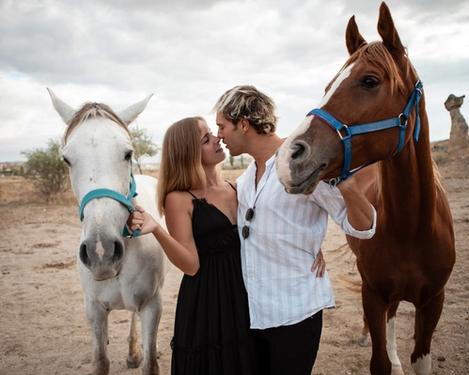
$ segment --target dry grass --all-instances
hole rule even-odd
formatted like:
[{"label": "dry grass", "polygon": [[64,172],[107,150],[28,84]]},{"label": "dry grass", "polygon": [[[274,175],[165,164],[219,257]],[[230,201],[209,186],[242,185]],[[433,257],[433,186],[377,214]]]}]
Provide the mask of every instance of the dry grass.
[{"label": "dry grass", "polygon": [[[44,203],[44,198],[39,191],[37,191],[32,180],[19,176],[0,176],[0,205],[18,203],[24,204],[33,203]],[[77,203],[72,191],[70,189],[65,192],[55,195],[51,200],[50,204],[72,205],[76,205]],[[239,169],[230,170],[222,170],[223,178],[231,182],[235,182],[236,178],[245,170]],[[154,177],[158,177],[158,171],[144,171],[144,173]]]}]

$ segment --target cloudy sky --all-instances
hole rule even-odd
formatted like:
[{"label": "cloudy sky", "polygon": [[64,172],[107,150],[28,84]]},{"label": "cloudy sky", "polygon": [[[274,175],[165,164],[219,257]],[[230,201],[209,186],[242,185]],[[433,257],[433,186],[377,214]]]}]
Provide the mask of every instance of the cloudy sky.
[{"label": "cloudy sky", "polygon": [[[0,161],[23,160],[22,151],[45,147],[48,138],[60,138],[65,128],[52,106],[45,87],[51,87],[58,96],[76,108],[86,101],[104,102],[117,110],[140,100],[150,93],[156,94],[137,121],[138,126],[146,128],[156,143],[160,142],[167,126],[184,116],[201,115],[206,117],[215,131],[214,115],[210,112],[218,96],[236,84],[253,84],[276,100],[280,119],[278,133],[285,137],[300,123],[306,112],[319,103],[325,86],[342,65],[347,57],[344,36],[347,21],[354,13],[362,35],[369,41],[378,39],[376,25],[380,1],[373,0],[276,0],[217,1],[209,0],[80,0],[0,0]],[[398,31],[425,86],[432,140],[448,139],[450,126],[449,115],[442,104],[449,94],[469,94],[469,0],[387,0]],[[469,122],[469,103],[461,110]]]}]

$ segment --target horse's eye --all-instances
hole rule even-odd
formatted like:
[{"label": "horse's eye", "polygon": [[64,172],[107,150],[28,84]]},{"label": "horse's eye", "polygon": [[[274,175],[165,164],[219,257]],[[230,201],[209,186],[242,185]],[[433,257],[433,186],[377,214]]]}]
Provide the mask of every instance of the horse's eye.
[{"label": "horse's eye", "polygon": [[361,81],[361,86],[365,88],[366,89],[370,89],[374,88],[378,86],[380,82],[379,81],[376,77],[372,76],[365,76]]},{"label": "horse's eye", "polygon": [[63,156],[63,161],[70,167],[71,167],[71,163],[64,157]]},{"label": "horse's eye", "polygon": [[133,151],[129,151],[127,152],[126,152],[125,156],[125,160],[128,161],[130,161],[132,157],[133,153]]}]

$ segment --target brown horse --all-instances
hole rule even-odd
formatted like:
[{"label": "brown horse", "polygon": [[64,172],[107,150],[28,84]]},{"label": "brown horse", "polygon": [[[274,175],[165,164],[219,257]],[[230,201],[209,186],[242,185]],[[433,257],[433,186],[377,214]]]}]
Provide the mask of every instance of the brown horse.
[{"label": "brown horse", "polygon": [[360,183],[378,213],[376,234],[371,240],[347,239],[355,255],[362,280],[362,302],[372,341],[371,374],[385,375],[402,373],[395,345],[394,316],[400,300],[412,302],[416,307],[414,336],[415,346],[410,359],[415,372],[420,375],[429,375],[431,371],[430,349],[432,336],[441,314],[444,298],[444,287],[451,273],[455,260],[454,236],[451,213],[430,154],[429,129],[422,86],[401,42],[387,5],[381,3],[378,30],[383,42],[367,43],[360,34],[353,16],[349,21],[346,33],[346,45],[351,56],[328,86],[320,108],[310,112],[303,123],[284,143],[278,153],[277,166],[278,174],[287,191],[293,193],[311,193],[320,180],[330,180],[333,185],[350,176],[355,170],[372,163],[377,163],[357,174]]}]

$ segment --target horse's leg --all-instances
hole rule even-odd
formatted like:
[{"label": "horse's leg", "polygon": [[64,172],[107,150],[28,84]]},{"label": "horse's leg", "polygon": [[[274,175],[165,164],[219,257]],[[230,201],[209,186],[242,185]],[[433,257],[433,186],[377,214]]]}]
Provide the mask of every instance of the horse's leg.
[{"label": "horse's leg", "polygon": [[363,327],[361,332],[361,336],[358,341],[358,344],[363,347],[365,347],[369,345],[369,341],[368,337],[369,332],[369,328],[365,315],[363,315]]},{"label": "horse's leg", "polygon": [[138,341],[137,324],[137,317],[135,312],[132,312],[131,322],[129,335],[128,340],[129,346],[129,350],[127,360],[127,364],[128,368],[138,368],[142,360],[142,355]]},{"label": "horse's leg", "polygon": [[86,305],[86,315],[92,329],[93,335],[93,375],[108,375],[110,364],[107,355],[106,347],[108,342],[108,312],[101,305],[87,300]]},{"label": "horse's leg", "polygon": [[142,329],[142,338],[144,357],[142,371],[142,375],[159,375],[159,367],[157,359],[156,347],[157,331],[161,316],[162,310],[162,300],[159,290],[152,299],[147,302],[145,306],[141,309],[139,313]]},{"label": "horse's leg", "polygon": [[441,315],[444,299],[444,290],[441,293],[434,297],[424,305],[416,308],[415,323],[415,346],[411,358],[412,367],[417,375],[427,375],[431,374],[431,355],[430,353],[432,336]]},{"label": "horse's leg", "polygon": [[370,373],[373,375],[390,375],[392,366],[387,354],[386,347],[386,313],[388,306],[381,298],[381,297],[363,282],[362,287],[362,292],[363,306],[366,319],[368,323],[372,345],[372,355],[370,363]]},{"label": "horse's leg", "polygon": [[386,342],[387,353],[392,365],[392,375],[404,375],[400,361],[397,352],[396,338],[395,323],[396,312],[400,302],[394,302],[389,308],[387,312]]}]

